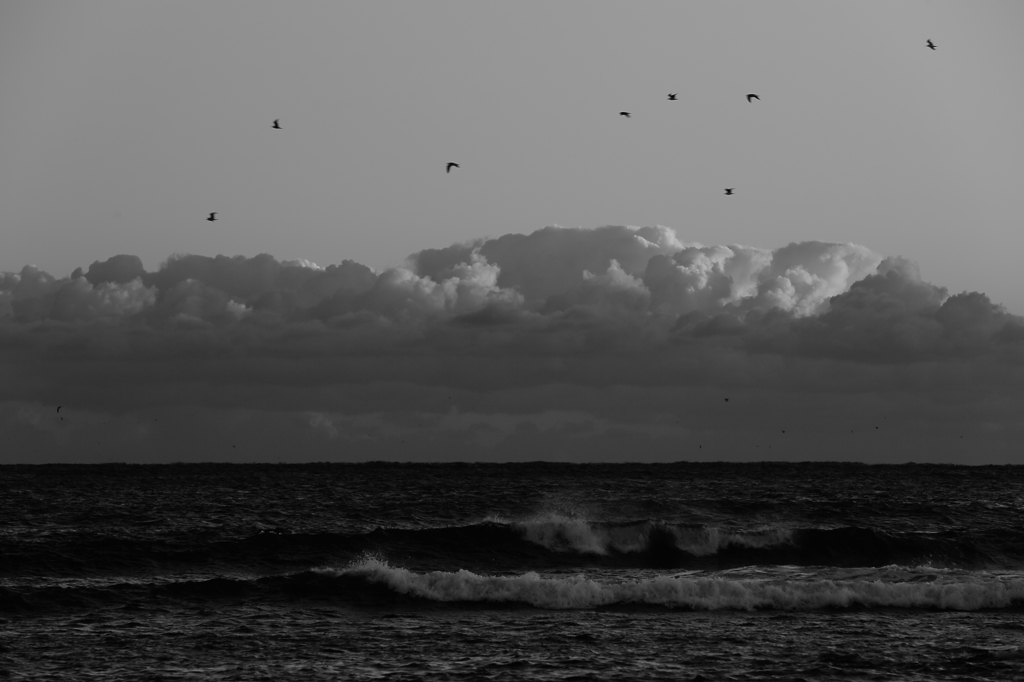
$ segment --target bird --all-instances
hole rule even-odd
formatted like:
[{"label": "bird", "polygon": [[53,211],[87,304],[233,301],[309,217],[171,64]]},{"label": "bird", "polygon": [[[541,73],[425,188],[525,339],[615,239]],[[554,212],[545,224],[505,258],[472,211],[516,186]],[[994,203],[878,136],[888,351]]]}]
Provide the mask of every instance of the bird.
[{"label": "bird", "polygon": [[725,188],[725,195],[733,195],[734,189],[735,188]]},{"label": "bird", "polygon": [[277,129],[281,129],[281,128],[279,124],[279,119],[275,119],[273,123],[273,124],[272,128]]},{"label": "bird", "polygon": [[758,95],[756,94],[750,93],[752,94],[747,94],[746,97],[748,101],[748,103],[755,99],[759,100],[760,99]]},{"label": "bird", "polygon": [[211,212],[207,220],[212,222],[217,220],[216,216],[215,218],[217,212]]},{"label": "bird", "polygon": [[677,93],[672,93],[668,94],[668,100],[675,101],[677,100]]},{"label": "bird", "polygon": [[628,118],[631,116],[630,112],[623,111],[618,115]]},{"label": "bird", "polygon": [[460,167],[458,163],[450,162],[448,162],[446,168],[446,173],[450,173],[450,171],[453,167],[458,168]]},{"label": "bird", "polygon": [[927,47],[934,51],[936,48],[935,44],[929,39],[926,43]]}]

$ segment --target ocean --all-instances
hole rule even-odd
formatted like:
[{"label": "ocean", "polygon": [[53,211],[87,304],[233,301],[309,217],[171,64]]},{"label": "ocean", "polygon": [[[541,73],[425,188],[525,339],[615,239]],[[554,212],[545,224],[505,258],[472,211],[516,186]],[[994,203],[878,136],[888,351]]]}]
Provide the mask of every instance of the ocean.
[{"label": "ocean", "polygon": [[25,680],[1024,680],[1024,467],[759,463],[591,464],[320,464],[14,465],[0,467],[0,678]]}]

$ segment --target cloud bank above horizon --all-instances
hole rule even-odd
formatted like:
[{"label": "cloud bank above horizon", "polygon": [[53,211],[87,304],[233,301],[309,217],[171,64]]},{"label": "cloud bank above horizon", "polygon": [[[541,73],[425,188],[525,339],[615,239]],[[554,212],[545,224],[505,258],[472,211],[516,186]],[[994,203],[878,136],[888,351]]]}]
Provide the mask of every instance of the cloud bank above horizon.
[{"label": "cloud bank above horizon", "polygon": [[608,461],[810,459],[897,461],[1016,462],[1024,429],[1024,321],[978,293],[952,293],[923,279],[911,260],[880,255],[861,245],[807,241],[770,249],[683,242],[672,228],[608,226],[595,229],[548,228],[416,252],[402,266],[378,272],[348,259],[325,267],[306,261],[279,261],[272,257],[174,255],[151,273],[135,255],[116,255],[59,279],[33,266],[0,276],[0,433],[6,462],[85,461],[536,460]]}]

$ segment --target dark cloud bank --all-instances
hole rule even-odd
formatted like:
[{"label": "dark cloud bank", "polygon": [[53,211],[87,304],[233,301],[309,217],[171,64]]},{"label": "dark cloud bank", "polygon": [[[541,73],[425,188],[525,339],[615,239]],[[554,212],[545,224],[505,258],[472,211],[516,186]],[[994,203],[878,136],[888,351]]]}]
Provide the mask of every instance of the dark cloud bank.
[{"label": "dark cloud bank", "polygon": [[31,266],[0,278],[0,462],[87,461],[530,460],[623,461],[810,459],[906,462],[1014,463],[1024,454],[1024,322],[978,292],[954,294],[923,280],[913,263],[850,244],[806,242],[774,249],[682,243],[670,228],[606,227],[589,231],[552,227],[413,254],[405,266],[378,273],[351,260],[324,267],[270,257],[175,256],[150,273],[136,256],[118,255],[59,280]]}]

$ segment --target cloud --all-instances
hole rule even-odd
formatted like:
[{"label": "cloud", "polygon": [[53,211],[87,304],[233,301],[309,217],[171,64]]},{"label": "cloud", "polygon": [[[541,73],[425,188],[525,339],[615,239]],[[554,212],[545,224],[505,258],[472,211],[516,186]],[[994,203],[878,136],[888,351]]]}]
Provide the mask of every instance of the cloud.
[{"label": "cloud", "polygon": [[322,432],[327,438],[334,439],[338,437],[339,433],[332,420],[329,416],[321,412],[312,412],[308,414],[308,422],[310,427],[315,430]]},{"label": "cloud", "polygon": [[[93,286],[104,283],[124,284],[146,276],[142,261],[139,257],[132,255],[116,255],[103,262],[96,261],[90,265],[88,272],[84,274],[85,279]],[[72,274],[72,280],[82,275],[80,268]]]},{"label": "cloud", "polygon": [[673,253],[684,246],[669,227],[633,228],[619,226],[608,226],[590,230],[568,229],[557,227],[547,227],[527,235],[514,234],[436,250],[430,248],[408,258],[411,268],[418,274],[436,279],[446,277],[461,263],[467,262],[476,255],[497,266],[500,274],[496,283],[499,287],[517,290],[528,303],[538,303],[552,295],[558,295],[580,282],[585,271],[595,274],[605,273],[614,258],[625,273],[635,277],[642,276],[648,261],[653,255]]},{"label": "cloud", "polygon": [[[149,273],[136,256],[117,255],[60,279],[31,266],[0,276],[0,433],[19,446],[6,459],[181,458],[182,447],[197,457],[238,459],[240,442],[249,458],[346,459],[664,459],[683,458],[1003,461],[1019,448],[1024,400],[1024,322],[978,292],[954,294],[925,280],[909,259],[883,257],[860,245],[817,242],[794,243],[776,249],[683,242],[671,228],[608,226],[592,230],[552,228],[417,252],[403,266],[378,272],[352,261],[321,267],[307,261],[279,261],[266,254],[247,257],[176,255]],[[836,439],[868,430],[888,435],[869,442]],[[59,403],[69,411],[64,421],[46,416]],[[156,427],[179,419],[183,433]],[[789,439],[778,443],[785,422]]]},{"label": "cloud", "polygon": [[852,284],[848,290],[830,298],[826,309],[820,315],[798,319],[783,319],[761,314],[748,316],[749,324],[731,324],[730,331],[749,332],[750,347],[807,357],[823,357],[873,362],[902,363],[984,357],[998,358],[1014,365],[1024,358],[1019,340],[1024,326],[1024,318],[1010,314],[983,294],[966,292],[950,296],[947,290],[922,280],[915,264],[901,258],[885,259],[874,273]]},{"label": "cloud", "polygon": [[66,321],[111,318],[122,318],[134,315],[153,305],[156,298],[156,290],[144,286],[139,278],[123,283],[108,282],[92,285],[84,278],[77,278],[63,286],[54,293],[49,315],[52,319]]}]

